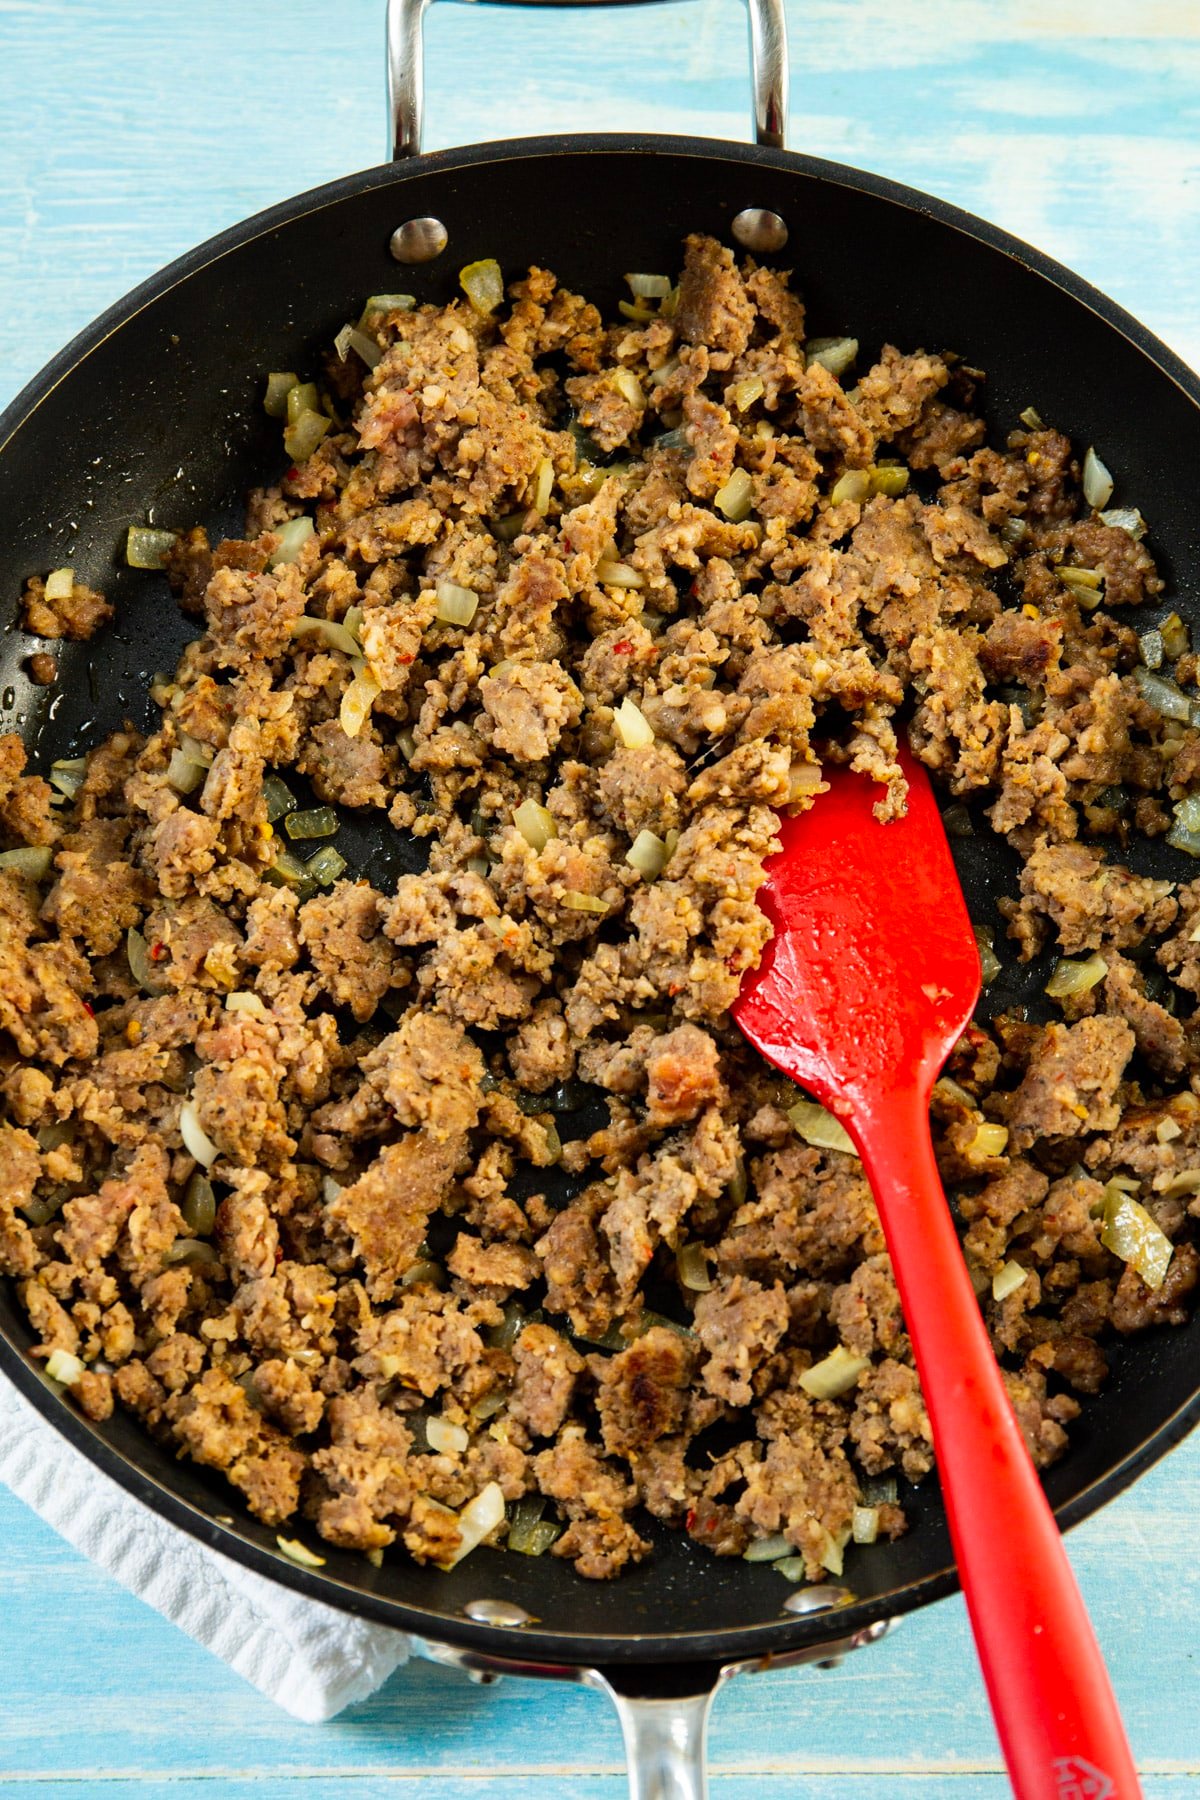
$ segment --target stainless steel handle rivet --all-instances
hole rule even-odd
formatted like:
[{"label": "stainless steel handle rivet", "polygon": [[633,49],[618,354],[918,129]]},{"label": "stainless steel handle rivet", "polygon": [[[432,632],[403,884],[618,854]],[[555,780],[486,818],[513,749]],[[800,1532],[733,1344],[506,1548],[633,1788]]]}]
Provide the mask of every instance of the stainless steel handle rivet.
[{"label": "stainless steel handle rivet", "polygon": [[433,217],[421,217],[408,220],[393,232],[389,245],[391,255],[396,261],[407,264],[421,264],[433,261],[447,248],[448,232],[442,221]]},{"label": "stainless steel handle rivet", "polygon": [[788,239],[788,226],[781,216],[772,211],[755,208],[747,208],[737,214],[731,222],[731,233],[743,247],[752,252],[762,254],[776,253],[784,248]]}]

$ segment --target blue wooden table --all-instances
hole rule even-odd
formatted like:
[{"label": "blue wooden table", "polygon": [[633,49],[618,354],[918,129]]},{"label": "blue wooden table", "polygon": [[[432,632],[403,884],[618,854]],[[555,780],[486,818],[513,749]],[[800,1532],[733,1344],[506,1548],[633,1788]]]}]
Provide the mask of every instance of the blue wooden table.
[{"label": "blue wooden table", "polygon": [[[289,193],[380,160],[384,147],[380,0],[0,0],[0,405],[69,337],[120,293],[194,242]],[[1200,6],[1174,0],[794,0],[791,145],[909,180],[989,216],[1075,266],[1200,365]],[[0,1489],[0,1793],[27,1796],[249,1797],[399,1794],[455,1800],[506,1790],[538,1800],[616,1800],[624,1791],[618,1730],[604,1702],[591,1694],[516,1682],[481,1691],[454,1674],[418,1665],[399,1673],[375,1699],[323,1727],[299,1727],[90,1565]],[[999,1800],[1006,1790],[959,1600],[932,1608],[838,1670],[740,1678],[716,1702],[711,1745],[716,1800]],[[430,147],[524,130],[645,128],[742,137],[748,108],[738,0],[694,0],[639,12],[540,15],[440,7],[428,22]],[[1200,1575],[1194,1542],[1200,1506],[1200,1441],[1192,1441],[1069,1541],[1113,1674],[1150,1797],[1180,1797],[1200,1784]]]}]

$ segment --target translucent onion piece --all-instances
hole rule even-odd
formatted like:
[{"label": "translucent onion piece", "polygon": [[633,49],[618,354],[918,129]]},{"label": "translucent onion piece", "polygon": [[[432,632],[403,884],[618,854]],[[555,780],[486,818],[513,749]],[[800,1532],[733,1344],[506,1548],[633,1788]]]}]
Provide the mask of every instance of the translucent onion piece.
[{"label": "translucent onion piece", "polygon": [[363,311],[358,323],[361,329],[369,323],[376,324],[387,314],[397,312],[406,312],[414,309],[416,302],[414,296],[407,294],[379,294],[368,297],[364,305]]},{"label": "translucent onion piece", "polygon": [[1061,959],[1056,965],[1045,988],[1046,995],[1054,999],[1065,999],[1088,992],[1104,978],[1108,971],[1108,964],[1100,954],[1096,953],[1086,959],[1078,960]]},{"label": "translucent onion piece", "polygon": [[1181,828],[1190,832],[1200,831],[1200,794],[1193,794],[1178,802],[1173,809],[1175,818]]},{"label": "translucent onion piece", "polygon": [[708,1266],[709,1249],[697,1240],[680,1246],[676,1258],[677,1270],[681,1284],[690,1291],[705,1292],[711,1290],[712,1282]]},{"label": "translucent onion piece", "polygon": [[1173,1254],[1171,1243],[1148,1212],[1132,1197],[1109,1184],[1106,1193],[1101,1240],[1104,1246],[1134,1268],[1148,1287],[1154,1291],[1161,1287]]},{"label": "translucent onion piece", "polygon": [[339,818],[331,807],[323,807],[291,812],[284,818],[284,830],[289,838],[295,840],[312,840],[333,836],[339,828]]},{"label": "translucent onion piece", "polygon": [[730,523],[740,523],[745,520],[751,510],[752,500],[752,478],[746,469],[734,469],[727,481],[714,495],[713,505]]},{"label": "translucent onion piece", "polygon": [[422,1285],[440,1286],[444,1277],[444,1270],[440,1264],[430,1259],[422,1259],[411,1265],[400,1280],[400,1287],[406,1289]]},{"label": "translucent onion piece", "polygon": [[858,353],[859,344],[857,339],[850,337],[826,337],[810,339],[804,347],[808,364],[818,363],[834,376],[839,376],[852,364]]},{"label": "translucent onion piece", "polygon": [[184,1223],[191,1237],[197,1239],[209,1237],[214,1227],[216,1211],[216,1200],[211,1181],[197,1169],[189,1180],[180,1208]]},{"label": "translucent onion piece", "polygon": [[1100,512],[1101,522],[1111,527],[1124,530],[1136,541],[1140,541],[1147,529],[1146,522],[1137,508],[1118,508]]},{"label": "translucent onion piece", "polygon": [[302,614],[292,624],[293,637],[314,637],[327,647],[353,657],[361,656],[361,646],[343,624],[318,616]]},{"label": "translucent onion piece", "polygon": [[1144,700],[1163,717],[1188,723],[1190,707],[1189,699],[1175,683],[1156,675],[1144,668],[1138,667],[1133,672],[1133,677]]},{"label": "translucent onion piece", "polygon": [[523,1554],[530,1554],[525,1541],[542,1520],[546,1502],[543,1496],[535,1492],[522,1496],[513,1506],[506,1542],[507,1548]]},{"label": "translucent onion piece", "polygon": [[266,1008],[260,996],[249,990],[234,990],[227,995],[224,1004],[226,1010],[236,1013],[245,1013],[260,1019],[265,1019],[269,1016]]},{"label": "translucent onion piece", "polygon": [[164,1268],[184,1264],[194,1265],[216,1263],[220,1259],[211,1245],[197,1238],[180,1238],[165,1253],[162,1260]]},{"label": "translucent onion piece", "polygon": [[272,824],[287,813],[295,809],[298,804],[296,798],[277,775],[271,774],[266,777],[263,783],[263,795],[266,806],[268,822]]},{"label": "translucent onion piece", "polygon": [[334,339],[334,346],[340,360],[344,362],[352,348],[369,370],[373,370],[379,363],[384,353],[378,342],[354,325],[346,324]]},{"label": "translucent onion piece", "polygon": [[686,430],[682,428],[675,428],[664,433],[654,440],[654,447],[663,450],[687,450],[689,447]]},{"label": "translucent onion piece", "polygon": [[997,1271],[992,1280],[992,1297],[998,1303],[1003,1302],[1008,1295],[1016,1291],[1027,1279],[1028,1271],[1016,1262],[1009,1260]]},{"label": "translucent onion piece", "polygon": [[980,957],[983,985],[988,986],[1001,974],[1003,966],[994,949],[991,929],[987,927],[974,926],[974,933]]},{"label": "translucent onion piece", "polygon": [[758,400],[762,398],[765,391],[764,383],[761,376],[756,375],[743,378],[732,384],[725,391],[726,404],[731,404],[738,410],[744,412]]},{"label": "translucent onion piece", "polygon": [[304,411],[320,411],[319,393],[316,384],[311,381],[297,384],[287,393],[285,414],[288,425],[294,425]]},{"label": "translucent onion piece", "polygon": [[324,438],[330,428],[331,420],[324,414],[311,408],[301,412],[294,422],[284,431],[284,447],[286,455],[295,463],[306,461]]},{"label": "translucent onion piece", "polygon": [[346,860],[337,849],[331,846],[326,846],[316,852],[304,865],[305,872],[308,878],[324,886],[332,884],[343,874],[348,865]]},{"label": "translucent onion piece", "polygon": [[73,567],[63,567],[53,571],[46,577],[44,585],[44,598],[49,601],[69,599],[73,591],[75,580]]},{"label": "translucent onion piece", "polygon": [[443,623],[459,626],[468,626],[476,615],[480,597],[473,591],[447,580],[438,582],[436,593],[436,618]]},{"label": "translucent onion piece", "polygon": [[628,749],[647,748],[655,742],[655,735],[649,723],[635,702],[626,696],[615,710],[613,721],[616,732],[623,746]]},{"label": "translucent onion piece", "polygon": [[268,375],[263,405],[268,416],[281,419],[287,415],[287,396],[292,389],[299,385],[299,377],[293,372],[275,372]]},{"label": "translucent onion piece", "polygon": [[830,500],[835,505],[850,502],[861,503],[871,496],[871,475],[869,471],[855,469],[846,471],[834,485],[830,493]]},{"label": "translucent onion piece", "polygon": [[542,805],[532,799],[527,799],[513,812],[513,822],[523,838],[535,852],[540,852],[550,840],[557,836],[557,827],[552,814]]},{"label": "translucent onion piece", "polygon": [[1162,632],[1152,628],[1139,636],[1139,650],[1143,664],[1150,670],[1158,670],[1162,665],[1165,653],[1165,647]]},{"label": "translucent onion piece", "polygon": [[74,799],[83,785],[85,777],[85,768],[81,765],[78,769],[55,764],[51,769],[48,776],[49,783],[60,793],[70,799]]},{"label": "translucent onion piece", "polygon": [[210,1167],[219,1155],[219,1149],[202,1128],[194,1101],[190,1099],[181,1106],[179,1120],[180,1130],[184,1145],[190,1155],[205,1168]]},{"label": "translucent onion piece", "polygon": [[800,1137],[812,1147],[839,1151],[857,1158],[858,1153],[843,1125],[827,1110],[815,1102],[801,1099],[788,1109],[787,1117]]},{"label": "translucent onion piece", "polygon": [[906,493],[909,483],[909,470],[901,464],[886,464],[873,468],[870,472],[870,490],[872,494],[896,498]]},{"label": "translucent onion piece", "polygon": [[663,275],[640,273],[626,273],[625,279],[635,297],[641,299],[664,299],[672,292],[673,283],[670,277]]},{"label": "translucent onion piece", "polygon": [[1028,429],[1034,431],[1040,431],[1045,429],[1044,422],[1036,409],[1031,406],[1022,410],[1018,416],[1021,423]]},{"label": "translucent onion piece", "polygon": [[204,781],[207,771],[206,766],[193,761],[180,747],[172,751],[167,770],[167,782],[177,792],[184,795],[192,793]]},{"label": "translucent onion piece", "polygon": [[299,1540],[277,1536],[276,1541],[279,1550],[291,1560],[303,1568],[314,1569],[326,1566],[326,1559],[311,1550]]},{"label": "translucent onion piece", "polygon": [[1095,587],[1071,580],[1064,580],[1062,585],[1085,611],[1092,611],[1099,605],[1102,598],[1102,591]]},{"label": "translucent onion piece", "polygon": [[596,569],[596,579],[600,585],[633,590],[639,590],[645,586],[645,577],[630,565],[615,559],[605,559],[598,563]]},{"label": "translucent onion piece", "polygon": [[51,846],[31,846],[13,849],[0,853],[0,871],[11,870],[35,881],[42,879],[50,869],[53,852]]},{"label": "translucent onion piece", "polygon": [[459,1545],[450,1557],[438,1565],[445,1570],[452,1568],[480,1544],[505,1520],[505,1504],[502,1490],[497,1482],[489,1482],[462,1510],[458,1517],[458,1525],[461,1536]]},{"label": "translucent onion piece", "polygon": [[432,1451],[439,1454],[455,1454],[465,1452],[469,1444],[469,1435],[463,1427],[444,1418],[429,1418],[425,1425],[426,1438]]},{"label": "translucent onion piece", "polygon": [[646,881],[654,881],[666,865],[668,854],[665,842],[650,830],[644,829],[638,833],[625,857],[626,863],[637,871]]},{"label": "translucent onion piece", "polygon": [[618,310],[621,315],[639,324],[645,324],[651,322],[656,316],[653,310],[641,304],[622,299],[617,302]]},{"label": "translucent onion piece", "polygon": [[1188,831],[1176,823],[1166,835],[1166,842],[1171,846],[1191,856],[1200,858],[1200,832]]},{"label": "translucent onion piece", "polygon": [[804,1580],[806,1573],[806,1568],[803,1556],[799,1555],[793,1555],[776,1561],[772,1565],[772,1570],[790,1582],[798,1583]]},{"label": "translucent onion piece", "polygon": [[499,263],[495,259],[489,258],[474,262],[461,269],[459,277],[460,283],[473,309],[482,316],[489,316],[504,300],[503,277]]},{"label": "translucent onion piece", "polygon": [[942,822],[948,836],[959,838],[974,836],[974,825],[966,805],[956,804],[946,808],[942,815]]},{"label": "translucent onion piece", "polygon": [[1106,507],[1113,491],[1113,479],[1108,469],[1090,445],[1085,455],[1082,471],[1082,485],[1084,497],[1089,506],[1097,510]]},{"label": "translucent onion piece", "polygon": [[45,1362],[45,1372],[53,1380],[65,1386],[72,1386],[85,1374],[85,1364],[76,1356],[59,1348],[52,1351]]},{"label": "translucent onion piece", "polygon": [[853,1511],[851,1530],[853,1542],[860,1545],[872,1544],[877,1541],[879,1526],[879,1508],[872,1506],[856,1506]]},{"label": "translucent onion piece", "polygon": [[281,846],[278,850],[270,871],[282,885],[299,886],[305,883],[307,879],[305,864],[291,852]]},{"label": "translucent onion piece", "polygon": [[646,407],[646,399],[639,380],[631,369],[618,367],[611,376],[611,384],[622,396],[632,408],[640,412]]},{"label": "translucent onion piece", "polygon": [[145,570],[160,570],[164,567],[166,558],[176,542],[176,533],[140,526],[130,526],[127,531],[125,557],[128,566]]},{"label": "translucent onion piece", "polygon": [[1006,1127],[990,1123],[983,1123],[978,1128],[974,1138],[967,1148],[967,1156],[974,1161],[984,1160],[1002,1155],[1007,1145],[1009,1133]]},{"label": "translucent onion piece", "polygon": [[799,1385],[813,1398],[824,1400],[835,1398],[855,1387],[861,1373],[870,1366],[869,1358],[854,1356],[840,1344],[824,1358],[799,1376]]},{"label": "translucent onion piece", "polygon": [[1189,629],[1176,612],[1172,612],[1158,627],[1163,640],[1165,654],[1170,660],[1175,661],[1189,650]]},{"label": "translucent onion piece", "polygon": [[743,1560],[753,1563],[764,1562],[773,1562],[792,1553],[794,1547],[781,1532],[751,1542],[743,1553]]},{"label": "translucent onion piece", "polygon": [[605,914],[609,909],[607,903],[599,897],[577,892],[569,891],[562,896],[562,905],[570,910],[597,915]]},{"label": "translucent onion piece", "polygon": [[351,681],[342,697],[339,713],[341,728],[348,737],[356,738],[370,714],[373,705],[381,690],[380,682],[367,667]]},{"label": "translucent onion piece", "polygon": [[553,489],[554,467],[549,458],[542,458],[537,466],[532,502],[533,510],[542,516],[546,514]]},{"label": "translucent onion piece", "polygon": [[1158,1142],[1163,1143],[1171,1142],[1182,1135],[1182,1129],[1173,1118],[1163,1118],[1155,1128],[1155,1135]]},{"label": "translucent onion piece", "polygon": [[305,543],[315,535],[315,524],[309,515],[301,515],[290,520],[278,529],[279,544],[268,560],[267,569],[273,569],[281,565],[296,562]]},{"label": "translucent onion piece", "polygon": [[562,1532],[562,1526],[555,1521],[541,1520],[531,1526],[518,1543],[513,1543],[510,1535],[508,1547],[519,1553],[535,1557],[544,1554],[556,1541]]},{"label": "translucent onion piece", "polygon": [[163,986],[155,980],[154,967],[147,941],[143,934],[133,926],[126,932],[126,955],[132,977],[139,987],[151,995],[161,994],[164,990]]},{"label": "translucent onion piece", "polygon": [[843,1553],[845,1544],[849,1538],[849,1530],[844,1535],[836,1538],[828,1532],[825,1533],[825,1544],[820,1560],[823,1567],[834,1576],[842,1576],[844,1562]]},{"label": "translucent onion piece", "polygon": [[[678,356],[672,356],[649,372],[650,385],[655,388],[670,380],[680,367],[680,360]],[[665,435],[679,438],[679,444],[669,447],[687,447],[686,432],[678,428],[675,432]],[[664,446],[666,438],[660,437],[654,441],[660,446]]]},{"label": "translucent onion piece", "polygon": [[343,626],[361,650],[361,636],[364,614],[362,606],[354,605],[346,609],[342,622]]}]

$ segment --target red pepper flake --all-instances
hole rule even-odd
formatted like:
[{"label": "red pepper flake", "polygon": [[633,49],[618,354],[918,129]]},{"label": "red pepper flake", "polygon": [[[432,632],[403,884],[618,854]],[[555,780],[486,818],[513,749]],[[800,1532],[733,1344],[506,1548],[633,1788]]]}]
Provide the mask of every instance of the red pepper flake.
[{"label": "red pepper flake", "polygon": [[620,640],[613,645],[613,653],[618,654],[632,654],[634,647],[630,640]]},{"label": "red pepper flake", "polygon": [[300,473],[298,467],[292,466],[287,472],[285,479],[289,481],[294,481],[299,479]]},{"label": "red pepper flake", "polygon": [[414,659],[412,654],[406,653],[401,653],[396,656],[396,661],[402,665],[408,665],[412,663]]},{"label": "red pepper flake", "polygon": [[94,1018],[95,1014],[94,1009],[90,1003],[84,1000],[81,1003],[88,1016]]},{"label": "red pepper flake", "polygon": [[742,971],[742,966],[737,955],[727,959],[726,965],[727,969],[731,975],[739,975]]},{"label": "red pepper flake", "polygon": [[568,554],[574,554],[574,547],[570,538],[564,535],[563,540],[563,545]]},{"label": "red pepper flake", "polygon": [[690,1533],[693,1529],[696,1523],[697,1517],[697,1512],[694,1507],[687,1510],[685,1521],[685,1528]]},{"label": "red pepper flake", "polygon": [[163,942],[158,942],[150,947],[149,954],[152,961],[159,962],[166,959],[168,954],[167,948]]},{"label": "red pepper flake", "polygon": [[284,1259],[284,1253],[282,1247],[277,1245],[275,1249],[274,1257],[274,1261],[276,1268],[280,1265]]}]

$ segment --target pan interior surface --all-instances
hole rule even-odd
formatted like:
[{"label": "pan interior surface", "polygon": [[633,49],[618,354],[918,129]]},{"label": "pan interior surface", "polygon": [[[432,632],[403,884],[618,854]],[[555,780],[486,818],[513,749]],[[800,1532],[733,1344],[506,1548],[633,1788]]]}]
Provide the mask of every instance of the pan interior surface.
[{"label": "pan interior surface", "polygon": [[[626,269],[674,270],[690,230],[730,240],[731,219],[748,206],[776,211],[788,225],[789,245],[769,261],[794,270],[814,335],[855,334],[866,366],[884,343],[953,351],[988,374],[982,397],[991,440],[998,443],[1030,404],[1081,447],[1094,442],[1117,477],[1116,504],[1141,507],[1171,604],[1200,626],[1195,570],[1200,566],[1200,384],[1159,345],[1088,288],[1017,244],[924,197],[820,163],[737,146],[654,138],[538,140],[425,158],[402,172],[376,170],[277,208],[185,258],[78,339],[0,419],[0,585],[7,622],[0,657],[0,729],[21,731],[36,769],[81,752],[127,720],[147,726],[149,676],[172,667],[192,630],[160,577],[124,568],[121,553],[128,524],[240,533],[244,491],[283,472],[277,425],[262,414],[262,380],[272,368],[315,372],[320,354],[369,293],[406,290],[422,301],[448,301],[464,264],[495,255],[510,280],[536,262],[613,314]],[[856,1603],[822,1619],[785,1616],[786,1583],[771,1568],[713,1556],[656,1527],[653,1557],[612,1584],[585,1583],[554,1561],[480,1550],[447,1576],[396,1557],[379,1568],[328,1547],[321,1571],[305,1572],[278,1556],[274,1533],[249,1520],[224,1482],[170,1456],[125,1415],[93,1427],[35,1373],[25,1354],[31,1336],[13,1291],[0,1287],[0,1363],[71,1440],[145,1500],[218,1547],[319,1597],[436,1638],[494,1646],[496,1629],[468,1623],[463,1610],[476,1599],[513,1600],[535,1618],[519,1641],[528,1654],[579,1662],[744,1657],[820,1641],[949,1591],[954,1575],[935,1482],[904,1496],[913,1527],[900,1541],[859,1552],[846,1566]],[[1116,1348],[1111,1381],[1072,1429],[1072,1448],[1045,1483],[1064,1523],[1082,1518],[1180,1437],[1200,1411],[1194,1324]],[[48,691],[29,684],[14,606],[26,576],[66,564],[117,602],[117,621],[92,644],[64,646],[61,681]],[[1015,864],[1001,843],[975,839],[959,863],[973,917],[1000,926],[995,899],[1015,886]],[[450,242],[436,262],[399,269],[387,246],[398,225],[423,216],[442,220]],[[385,887],[413,859],[388,829],[364,836],[362,868]],[[1186,881],[1194,871],[1180,855],[1139,844],[1127,857],[1134,869]],[[1026,1000],[1045,978],[1035,964],[1022,988],[1000,989],[997,1004]]]}]

